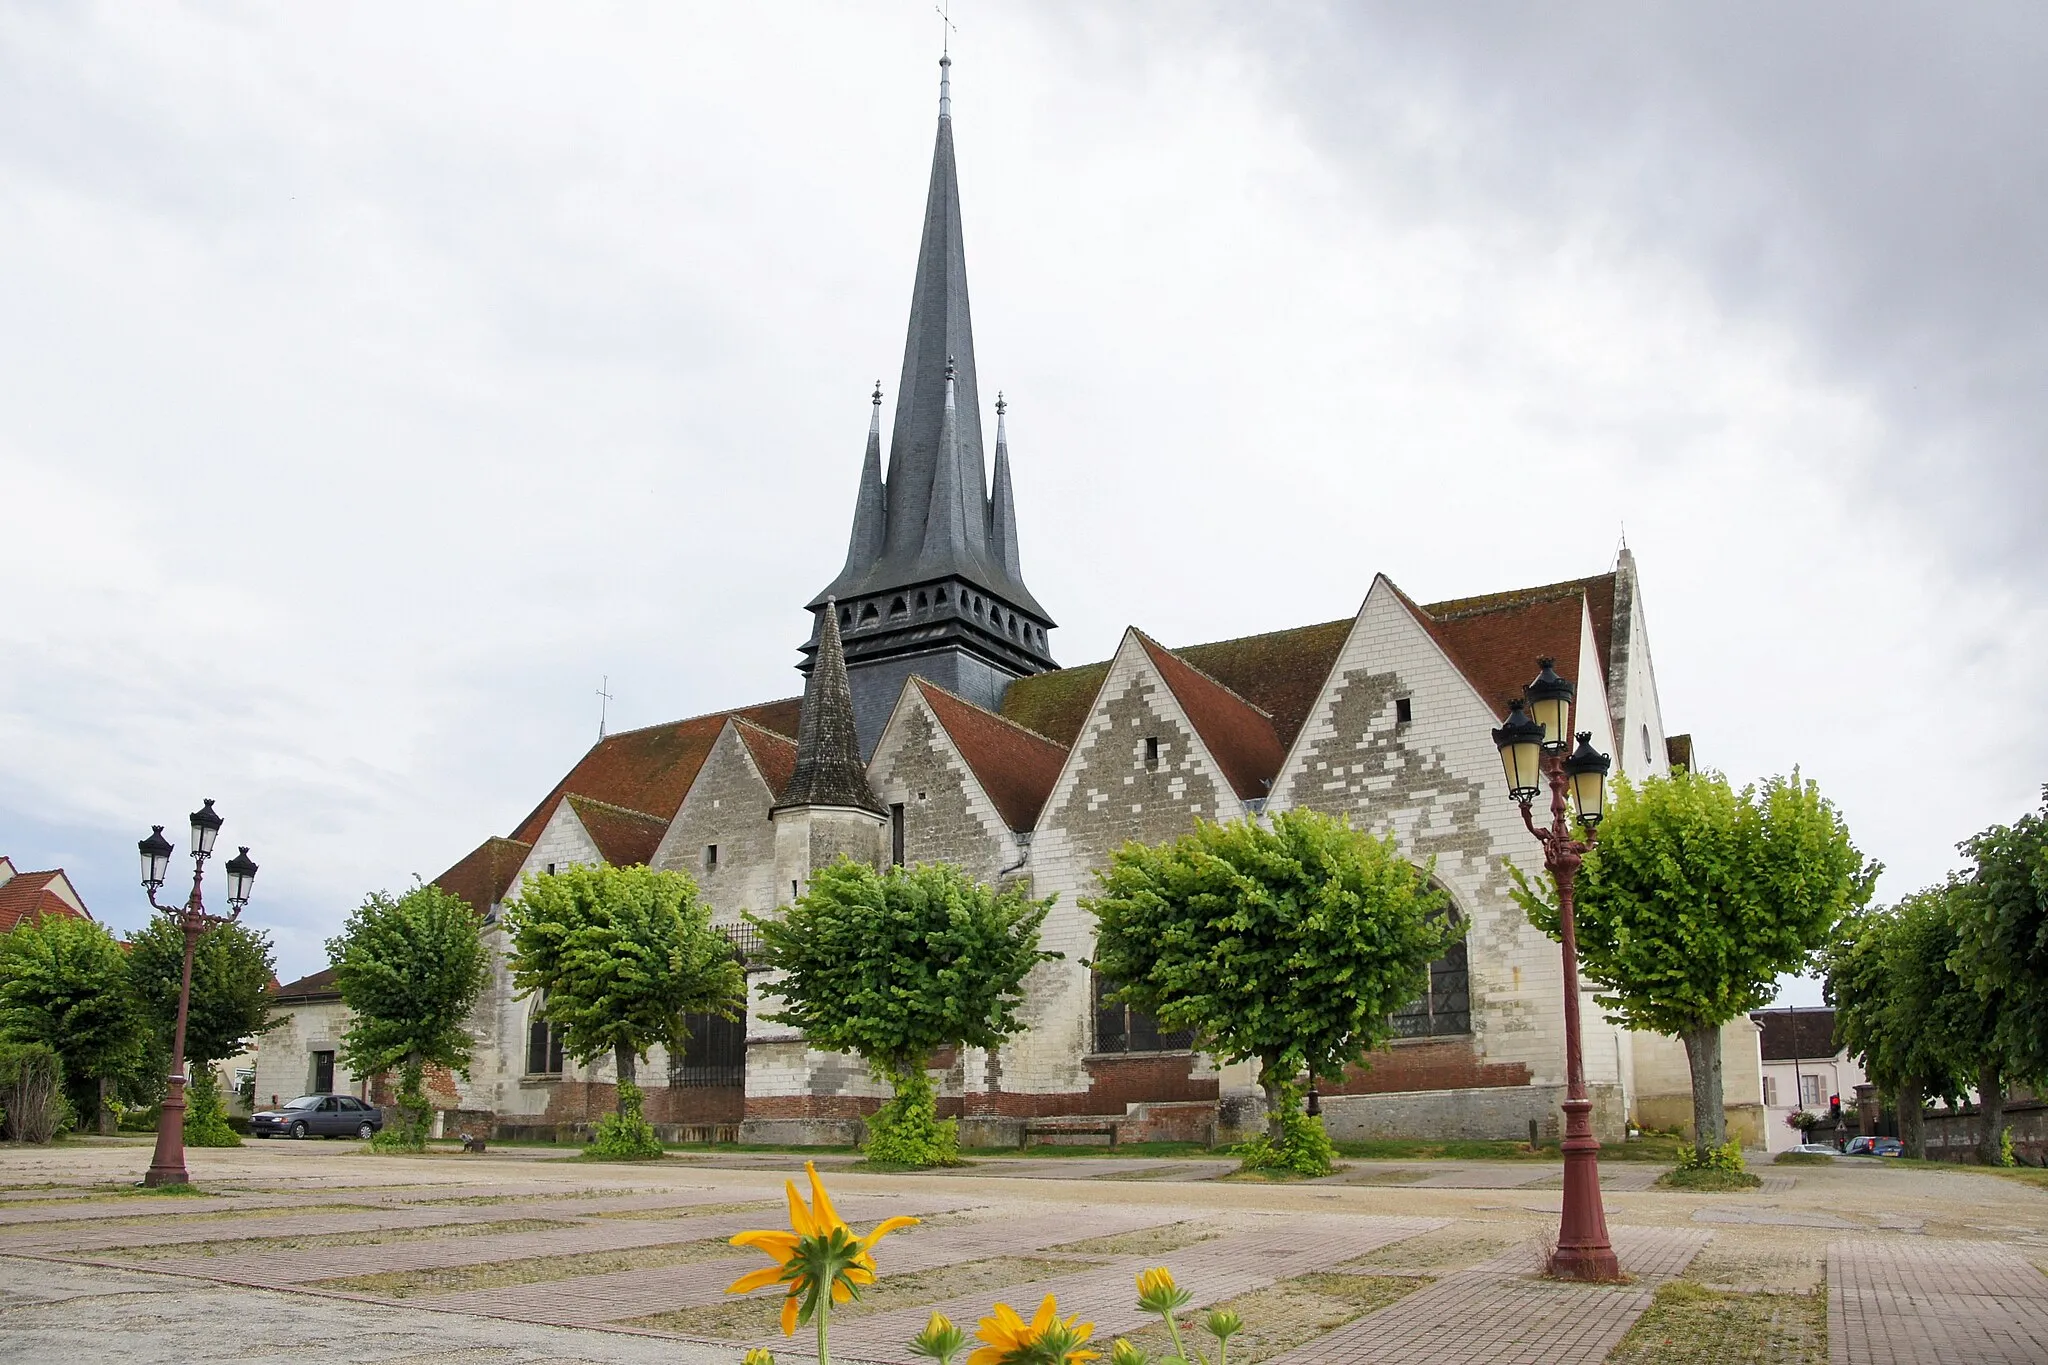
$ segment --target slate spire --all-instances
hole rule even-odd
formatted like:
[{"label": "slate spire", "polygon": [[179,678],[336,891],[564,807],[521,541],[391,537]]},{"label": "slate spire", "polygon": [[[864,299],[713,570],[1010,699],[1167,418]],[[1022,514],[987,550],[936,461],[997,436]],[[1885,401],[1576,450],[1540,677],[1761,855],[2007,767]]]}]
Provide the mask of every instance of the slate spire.
[{"label": "slate spire", "polygon": [[829,599],[820,617],[821,629],[815,662],[806,683],[799,722],[795,768],[774,809],[807,806],[849,807],[881,814],[885,811],[869,786],[856,732],[853,702],[838,624],[836,599]]},{"label": "slate spire", "polygon": [[989,545],[991,558],[1013,580],[1022,582],[1014,502],[1012,491],[1005,418],[1007,405],[1000,391],[996,402],[997,428],[994,462],[994,483],[990,507]]},{"label": "slate spire", "polygon": [[955,396],[954,366],[949,362],[946,368],[937,462],[919,558],[933,562],[970,553],[970,521],[982,521],[984,508],[978,493],[973,497],[973,517],[969,516],[967,501],[968,490],[961,485],[959,463],[958,414]]},{"label": "slate spire", "polygon": [[880,422],[882,391],[879,378],[871,397],[872,411],[847,560],[839,578],[845,580],[861,574],[878,562],[883,552],[886,529],[886,499],[881,469]]}]

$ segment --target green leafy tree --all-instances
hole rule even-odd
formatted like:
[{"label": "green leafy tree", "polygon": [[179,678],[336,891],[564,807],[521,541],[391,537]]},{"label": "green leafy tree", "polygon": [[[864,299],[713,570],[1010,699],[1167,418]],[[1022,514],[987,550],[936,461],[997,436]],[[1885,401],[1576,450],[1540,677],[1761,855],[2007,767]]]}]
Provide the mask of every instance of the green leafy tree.
[{"label": "green leafy tree", "polygon": [[1978,1079],[1981,1125],[1978,1158],[1990,1165],[2004,1161],[2003,1106],[2005,1084],[2015,1081],[2038,1085],[2048,1077],[2048,787],[2043,788],[2043,808],[2009,825],[1993,826],[1960,845],[1976,866],[1952,900],[1959,941],[1954,967],[1992,1010],[1993,1041],[2004,1075],[1994,1075],[1988,1065]]},{"label": "green leafy tree", "polygon": [[1867,1075],[1894,1103],[1907,1156],[1925,1158],[1924,1105],[1929,1097],[1959,1098],[1968,1084],[1965,1060],[1975,1040],[1950,1036],[1950,1027],[1973,1025],[1957,1012],[1975,1015],[1973,989],[1956,976],[1948,961],[1958,946],[1949,910],[1949,886],[1916,892],[1893,907],[1850,916],[1823,954],[1827,1001],[1836,1011],[1837,1041],[1860,1060]]},{"label": "green leafy tree", "polygon": [[777,918],[749,916],[762,935],[762,961],[782,976],[762,990],[786,1002],[770,1019],[792,1025],[818,1048],[856,1053],[893,1087],[894,1097],[870,1123],[869,1159],[907,1165],[943,1164],[956,1158],[955,1124],[939,1122],[926,1064],[945,1045],[992,1048],[1019,1030],[1024,979],[1036,964],[1059,956],[1039,949],[1040,931],[1051,900],[1032,900],[1017,888],[996,892],[948,863],[889,868],[885,873],[843,858],[814,876],[806,893]]},{"label": "green leafy tree", "polygon": [[147,1025],[131,988],[127,960],[116,940],[103,925],[86,918],[50,915],[30,917],[0,937],[0,1039],[21,1043],[44,1043],[57,1052],[72,1090],[72,1107],[103,1133],[111,1130],[112,1113],[102,1100],[111,1083],[142,1061]]},{"label": "green leafy tree", "polygon": [[659,1154],[660,1148],[640,1112],[635,1063],[657,1044],[680,1056],[689,1035],[685,1015],[696,1011],[737,1019],[745,1005],[744,977],[728,940],[711,927],[709,911],[692,879],[678,871],[576,865],[556,874],[526,877],[519,897],[507,903],[502,914],[510,935],[513,978],[520,990],[541,994],[543,1015],[562,1030],[564,1052],[581,1064],[610,1053],[618,1071],[617,1123],[601,1135],[603,1155]]},{"label": "green leafy tree", "polygon": [[424,1068],[434,1064],[467,1076],[474,1043],[468,1019],[488,979],[488,954],[480,935],[476,915],[466,902],[434,885],[421,884],[396,899],[382,891],[370,893],[326,946],[336,973],[336,985],[352,1017],[340,1044],[344,1062],[360,1076],[397,1069],[399,1122],[378,1135],[382,1146],[423,1150],[431,1114],[424,1090]]},{"label": "green leafy tree", "polygon": [[1298,1168],[1328,1165],[1310,1149],[1321,1129],[1295,1117],[1301,1071],[1335,1080],[1392,1037],[1391,1014],[1425,993],[1430,965],[1464,934],[1424,870],[1402,856],[1392,836],[1376,838],[1339,819],[1303,809],[1277,814],[1268,827],[1251,820],[1198,824],[1193,833],[1158,847],[1127,843],[1098,875],[1100,893],[1081,904],[1098,918],[1095,967],[1117,986],[1118,997],[1154,1016],[1165,1030],[1193,1029],[1203,1047],[1230,1061],[1257,1059],[1268,1103],[1267,1145],[1253,1155]]},{"label": "green leafy tree", "polygon": [[[189,1074],[194,1077],[242,1051],[272,1025],[269,989],[275,970],[273,951],[266,933],[232,921],[202,932],[195,945],[185,1052]],[[129,940],[128,964],[135,991],[153,1031],[151,1054],[167,1060],[175,1032],[184,950],[183,930],[166,916],[155,916]],[[194,1108],[187,1108],[189,1145],[239,1145],[222,1112],[216,1126],[206,1115],[218,1112],[217,1094],[208,1106],[206,1082],[201,1081]]]},{"label": "green leafy tree", "polygon": [[[1634,784],[1622,779],[1578,877],[1575,907],[1576,937],[1581,967],[1602,992],[1596,997],[1615,1023],[1679,1036],[1686,1049],[1691,1073],[1696,1153],[1707,1154],[1725,1143],[1721,1026],[1773,999],[1779,975],[1800,970],[1828,942],[1841,918],[1866,904],[1880,868],[1858,853],[1839,814],[1813,783],[1794,775],[1737,791],[1717,772],[1680,772]],[[1554,938],[1561,937],[1553,889],[1547,877],[1540,888],[1510,864],[1518,899],[1534,924]]]}]

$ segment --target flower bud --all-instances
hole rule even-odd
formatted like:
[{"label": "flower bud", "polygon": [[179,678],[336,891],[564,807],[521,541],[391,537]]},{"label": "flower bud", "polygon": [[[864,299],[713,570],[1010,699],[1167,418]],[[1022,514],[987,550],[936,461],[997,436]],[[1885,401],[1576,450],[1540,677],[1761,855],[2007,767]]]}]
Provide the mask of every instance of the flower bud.
[{"label": "flower bud", "polygon": [[1219,1340],[1225,1340],[1243,1330],[1242,1319],[1234,1312],[1223,1309],[1218,1309],[1211,1312],[1206,1319],[1207,1330]]},{"label": "flower bud", "polygon": [[769,1350],[758,1348],[753,1348],[746,1351],[743,1358],[743,1365],[775,1365],[773,1353]]},{"label": "flower bud", "polygon": [[1147,1312],[1172,1313],[1190,1301],[1193,1295],[1177,1286],[1170,1271],[1163,1266],[1141,1271],[1136,1278],[1140,1309]]},{"label": "flower bud", "polygon": [[1117,1338],[1113,1343],[1110,1355],[1110,1365],[1150,1365],[1150,1357],[1147,1353],[1125,1338]]}]

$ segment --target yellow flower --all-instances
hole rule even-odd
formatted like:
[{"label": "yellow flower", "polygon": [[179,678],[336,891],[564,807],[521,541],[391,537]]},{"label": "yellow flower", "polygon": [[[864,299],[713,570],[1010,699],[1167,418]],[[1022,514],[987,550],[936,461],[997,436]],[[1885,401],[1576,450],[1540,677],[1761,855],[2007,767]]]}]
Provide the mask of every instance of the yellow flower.
[{"label": "yellow flower", "polygon": [[1163,1266],[1139,1272],[1136,1278],[1140,1309],[1144,1311],[1171,1314],[1191,1301],[1192,1293],[1178,1288],[1170,1271]]},{"label": "yellow flower", "polygon": [[743,1365],[775,1365],[773,1353],[764,1349],[754,1348],[746,1351],[743,1360]]},{"label": "yellow flower", "polygon": [[967,1365],[1019,1365],[1026,1360],[1053,1359],[1064,1365],[1075,1365],[1099,1358],[1099,1352],[1080,1349],[1092,1334],[1093,1324],[1078,1322],[1078,1314],[1063,1320],[1059,1319],[1054,1295],[1047,1294],[1033,1320],[1027,1324],[1009,1305],[997,1303],[992,1316],[979,1321],[979,1336],[987,1345],[977,1348],[968,1358]]},{"label": "yellow flower", "polygon": [[865,1236],[856,1236],[837,1214],[812,1162],[805,1164],[813,1197],[807,1206],[793,1181],[785,1182],[791,1231],[763,1230],[745,1231],[729,1239],[732,1245],[758,1249],[775,1263],[741,1277],[726,1289],[729,1294],[746,1293],[769,1285],[788,1284],[781,1315],[781,1329],[787,1337],[813,1316],[824,1293],[829,1292],[831,1301],[843,1303],[858,1297],[860,1285],[873,1283],[876,1275],[871,1250],[889,1232],[919,1223],[917,1218],[900,1216],[886,1219]]}]

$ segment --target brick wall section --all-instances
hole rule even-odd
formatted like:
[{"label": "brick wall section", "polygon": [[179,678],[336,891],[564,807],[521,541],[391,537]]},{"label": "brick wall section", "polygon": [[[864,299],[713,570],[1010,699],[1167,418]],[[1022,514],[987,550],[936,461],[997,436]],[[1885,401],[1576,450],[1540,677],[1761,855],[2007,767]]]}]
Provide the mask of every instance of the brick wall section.
[{"label": "brick wall section", "polygon": [[1462,1088],[1484,1088],[1528,1085],[1532,1079],[1530,1068],[1521,1061],[1490,1063],[1482,1059],[1470,1037],[1401,1044],[1370,1055],[1368,1068],[1348,1067],[1342,1081],[1323,1084],[1319,1087],[1324,1095],[1377,1093]]}]

